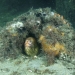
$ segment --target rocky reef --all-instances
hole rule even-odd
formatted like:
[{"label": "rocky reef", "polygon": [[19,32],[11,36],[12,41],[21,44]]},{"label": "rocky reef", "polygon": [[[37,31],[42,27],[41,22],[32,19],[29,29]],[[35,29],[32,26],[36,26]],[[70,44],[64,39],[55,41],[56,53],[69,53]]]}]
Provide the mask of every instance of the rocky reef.
[{"label": "rocky reef", "polygon": [[[75,59],[75,55],[74,57],[75,51],[75,45],[74,47],[75,43],[75,32],[71,24],[71,23],[67,22],[69,21],[65,19],[64,18],[63,16],[59,14],[54,11],[51,10],[51,8],[40,8],[38,9],[31,9],[27,12],[13,19],[13,21],[7,23],[6,26],[1,29],[0,34],[0,58],[6,59],[7,58],[11,58],[15,59],[16,58],[20,55],[24,55],[24,56],[28,55],[27,50],[25,50],[26,48],[24,44],[27,38],[31,37],[35,39],[36,40],[36,43],[35,42],[34,43],[34,46],[31,46],[33,47],[35,53],[34,54],[35,55],[38,55],[42,53],[42,50],[47,56],[48,54],[48,59],[50,59],[52,57],[60,57],[58,58],[63,59],[69,61],[73,61],[70,59]],[[29,53],[31,55],[33,55],[33,52],[32,52],[32,48],[31,47],[31,52]],[[35,47],[36,46],[37,49],[39,51],[35,52],[36,50],[34,49]],[[38,45],[35,45],[35,44],[38,43],[36,44]]]}]

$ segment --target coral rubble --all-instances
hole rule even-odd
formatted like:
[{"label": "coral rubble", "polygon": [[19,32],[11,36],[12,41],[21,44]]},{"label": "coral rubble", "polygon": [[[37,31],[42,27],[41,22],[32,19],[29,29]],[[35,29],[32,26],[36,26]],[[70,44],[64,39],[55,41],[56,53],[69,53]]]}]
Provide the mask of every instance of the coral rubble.
[{"label": "coral rubble", "polygon": [[[74,50],[75,46],[74,48],[75,42],[75,32],[71,24],[72,23],[70,23],[65,19],[64,18],[64,17],[60,15],[55,12],[51,11],[51,9],[49,8],[40,8],[38,9],[32,9],[25,13],[21,15],[16,18],[13,19],[13,21],[7,23],[5,27],[1,30],[0,35],[0,41],[1,39],[0,44],[1,44],[0,51],[0,57],[9,58],[15,58],[19,56],[17,55],[25,54],[25,50],[27,52],[25,47],[23,47],[27,44],[24,45],[26,39],[30,37],[34,38],[35,40],[36,38],[37,45],[38,45],[35,53],[33,54],[35,55],[37,54],[38,46],[40,51],[42,47],[42,51],[45,51],[45,53],[49,54],[53,53],[54,55],[55,56],[56,56],[62,53],[65,53],[74,58],[73,56],[75,55],[73,55],[75,52]],[[29,52],[31,53],[27,53],[27,55],[32,55],[33,52]],[[34,44],[34,48],[36,48],[35,42]]]}]

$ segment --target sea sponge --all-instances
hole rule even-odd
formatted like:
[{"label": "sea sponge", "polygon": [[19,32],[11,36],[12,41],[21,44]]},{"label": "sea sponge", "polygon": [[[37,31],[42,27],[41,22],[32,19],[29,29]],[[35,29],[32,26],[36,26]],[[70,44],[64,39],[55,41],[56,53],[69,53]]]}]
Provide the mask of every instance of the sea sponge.
[{"label": "sea sponge", "polygon": [[40,42],[42,46],[42,48],[48,55],[50,53],[51,55],[51,53],[55,55],[53,56],[56,56],[60,54],[60,52],[66,52],[66,50],[63,44],[61,44],[58,42],[57,42],[53,44],[48,44],[46,40],[45,36],[41,35],[39,39]]}]

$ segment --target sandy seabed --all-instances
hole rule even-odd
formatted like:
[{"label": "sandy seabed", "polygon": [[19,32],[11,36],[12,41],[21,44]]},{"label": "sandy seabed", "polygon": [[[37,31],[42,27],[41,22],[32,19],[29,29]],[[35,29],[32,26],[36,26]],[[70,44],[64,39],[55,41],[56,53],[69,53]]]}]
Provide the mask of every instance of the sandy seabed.
[{"label": "sandy seabed", "polygon": [[42,57],[38,56],[34,58],[29,57],[25,56],[27,57],[23,56],[19,56],[18,58],[13,60],[9,59],[7,59],[3,61],[0,62],[0,75],[75,75],[75,66],[73,64],[69,63],[68,63],[64,61],[64,65],[62,62],[63,61],[58,60],[53,64],[49,66],[46,65],[46,63],[48,62],[44,61],[44,57]]}]

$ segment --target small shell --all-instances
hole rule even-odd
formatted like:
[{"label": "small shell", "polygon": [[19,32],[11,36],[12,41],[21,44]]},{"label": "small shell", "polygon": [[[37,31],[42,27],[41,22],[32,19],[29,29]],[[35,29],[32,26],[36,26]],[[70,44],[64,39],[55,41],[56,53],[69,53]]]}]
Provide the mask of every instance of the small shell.
[{"label": "small shell", "polygon": [[34,56],[38,54],[38,49],[39,49],[35,39],[32,37],[28,37],[25,41],[24,45],[25,49],[25,53],[30,56]]}]

